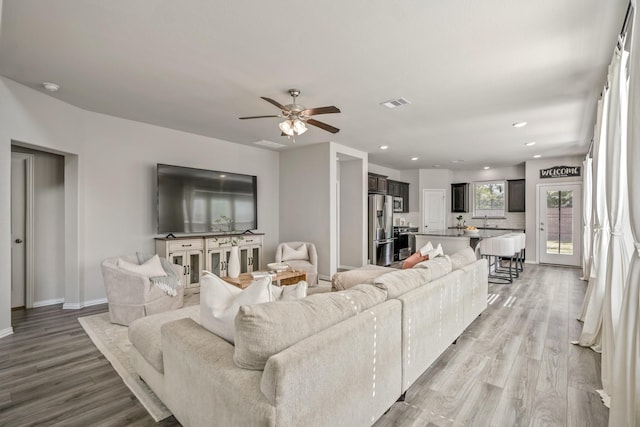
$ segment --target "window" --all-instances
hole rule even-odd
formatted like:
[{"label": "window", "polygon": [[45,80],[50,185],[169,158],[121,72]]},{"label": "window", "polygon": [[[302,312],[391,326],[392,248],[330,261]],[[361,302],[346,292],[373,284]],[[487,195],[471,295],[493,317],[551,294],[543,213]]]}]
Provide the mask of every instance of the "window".
[{"label": "window", "polygon": [[473,214],[474,217],[486,217],[490,218],[503,217],[505,216],[505,180],[493,181],[475,182],[473,186],[474,199]]}]

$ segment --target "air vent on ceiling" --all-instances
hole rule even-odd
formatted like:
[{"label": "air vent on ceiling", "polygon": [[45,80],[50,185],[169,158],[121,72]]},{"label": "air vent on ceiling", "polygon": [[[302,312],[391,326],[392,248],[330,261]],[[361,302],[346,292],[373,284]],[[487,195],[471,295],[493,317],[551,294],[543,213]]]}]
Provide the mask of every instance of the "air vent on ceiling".
[{"label": "air vent on ceiling", "polygon": [[284,144],[282,144],[266,140],[262,140],[254,142],[254,144],[263,146],[265,147],[278,149],[287,146]]},{"label": "air vent on ceiling", "polygon": [[391,109],[405,105],[412,103],[404,97],[399,97],[401,98],[393,99],[380,103],[384,106]]}]

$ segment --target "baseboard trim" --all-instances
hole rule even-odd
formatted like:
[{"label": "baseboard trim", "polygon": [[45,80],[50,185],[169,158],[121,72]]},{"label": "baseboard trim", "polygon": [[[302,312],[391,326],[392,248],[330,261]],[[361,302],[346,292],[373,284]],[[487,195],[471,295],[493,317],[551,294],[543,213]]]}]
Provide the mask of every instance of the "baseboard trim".
[{"label": "baseboard trim", "polygon": [[2,338],[13,334],[14,332],[12,327],[8,327],[10,328],[7,328],[0,330],[0,338]]},{"label": "baseboard trim", "polygon": [[100,298],[102,299],[89,300],[82,303],[64,303],[62,308],[65,309],[75,310],[84,308],[85,307],[93,306],[95,305],[104,304],[108,302],[106,298]]},{"label": "baseboard trim", "polygon": [[60,299],[55,299],[39,301],[33,303],[33,308],[35,308],[52,305],[64,303],[64,298],[58,298]]}]

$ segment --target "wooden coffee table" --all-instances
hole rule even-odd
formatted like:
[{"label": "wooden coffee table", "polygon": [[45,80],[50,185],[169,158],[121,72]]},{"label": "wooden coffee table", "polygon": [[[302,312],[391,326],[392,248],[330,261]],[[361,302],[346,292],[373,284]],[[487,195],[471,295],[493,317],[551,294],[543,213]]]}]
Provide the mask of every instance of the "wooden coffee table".
[{"label": "wooden coffee table", "polygon": [[[307,277],[305,271],[285,271],[276,273],[275,278],[272,278],[272,282],[281,286],[296,284],[301,281],[306,281]],[[236,278],[222,277],[222,279],[242,289],[244,289],[250,285],[255,279],[253,278],[252,273],[242,273]]]}]

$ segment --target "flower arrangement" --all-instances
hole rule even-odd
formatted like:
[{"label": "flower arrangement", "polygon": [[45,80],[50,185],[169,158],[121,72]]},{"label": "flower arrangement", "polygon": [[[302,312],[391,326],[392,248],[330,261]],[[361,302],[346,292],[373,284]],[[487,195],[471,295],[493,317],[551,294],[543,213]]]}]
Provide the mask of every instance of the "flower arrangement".
[{"label": "flower arrangement", "polygon": [[[214,221],[217,227],[212,225],[212,231],[234,233],[238,231],[232,228],[232,219],[224,215],[222,215]],[[224,244],[231,243],[232,246],[237,246],[239,241],[244,240],[244,237],[241,235],[227,236],[225,241],[224,239],[219,243]],[[218,237],[214,237],[214,241],[218,241]]]},{"label": "flower arrangement", "polygon": [[462,227],[463,216],[462,215],[458,215],[456,218],[458,222],[458,223],[457,227],[459,228],[463,228]]}]

